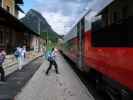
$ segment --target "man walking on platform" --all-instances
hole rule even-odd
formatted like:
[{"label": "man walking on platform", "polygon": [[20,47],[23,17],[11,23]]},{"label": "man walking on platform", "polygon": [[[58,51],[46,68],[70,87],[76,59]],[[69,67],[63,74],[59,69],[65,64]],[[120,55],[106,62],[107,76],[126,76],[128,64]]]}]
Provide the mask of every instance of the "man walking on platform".
[{"label": "man walking on platform", "polygon": [[59,71],[58,73],[58,68],[57,64],[55,60],[56,54],[56,52],[54,48],[53,47],[51,51],[48,55],[48,60],[50,63],[48,68],[46,72],[46,75],[48,75],[49,71],[52,67],[53,64],[55,67],[56,72],[58,75]]}]

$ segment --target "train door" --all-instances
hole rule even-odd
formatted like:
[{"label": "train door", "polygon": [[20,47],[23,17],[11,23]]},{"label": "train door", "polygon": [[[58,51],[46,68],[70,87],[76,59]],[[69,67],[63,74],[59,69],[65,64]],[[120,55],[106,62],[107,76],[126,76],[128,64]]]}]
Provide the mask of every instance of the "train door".
[{"label": "train door", "polygon": [[84,62],[83,58],[84,52],[83,53],[84,50],[83,49],[84,45],[83,47],[84,38],[83,40],[84,28],[84,18],[78,23],[77,28],[78,42],[79,46],[78,44],[79,53],[78,57],[79,55],[78,60],[78,65],[81,70],[83,70],[83,63],[84,65],[83,60]]}]

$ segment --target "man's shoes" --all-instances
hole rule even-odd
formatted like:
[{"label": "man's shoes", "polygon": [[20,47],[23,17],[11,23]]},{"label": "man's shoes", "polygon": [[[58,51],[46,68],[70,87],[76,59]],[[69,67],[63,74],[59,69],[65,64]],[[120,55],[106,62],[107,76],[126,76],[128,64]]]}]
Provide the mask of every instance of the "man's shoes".
[{"label": "man's shoes", "polygon": [[61,74],[58,72],[56,72],[56,74]]},{"label": "man's shoes", "polygon": [[47,75],[48,75],[48,72],[44,73]]}]

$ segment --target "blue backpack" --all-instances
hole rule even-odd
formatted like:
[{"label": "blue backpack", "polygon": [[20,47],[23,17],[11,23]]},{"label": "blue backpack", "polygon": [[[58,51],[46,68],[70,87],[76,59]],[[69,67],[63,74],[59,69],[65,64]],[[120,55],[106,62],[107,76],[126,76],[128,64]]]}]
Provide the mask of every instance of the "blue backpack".
[{"label": "blue backpack", "polygon": [[47,54],[47,59],[48,61],[52,61],[53,59],[52,54],[53,53],[49,52]]},{"label": "blue backpack", "polygon": [[14,57],[19,57],[20,55],[20,53],[17,49],[14,54],[16,56]]}]

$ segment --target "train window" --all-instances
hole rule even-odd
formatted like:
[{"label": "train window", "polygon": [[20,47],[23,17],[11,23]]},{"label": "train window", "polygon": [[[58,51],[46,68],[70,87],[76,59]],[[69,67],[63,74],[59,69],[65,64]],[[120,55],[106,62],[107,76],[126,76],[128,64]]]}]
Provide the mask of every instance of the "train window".
[{"label": "train window", "polygon": [[89,13],[86,17],[85,15],[84,24],[84,30],[85,32],[90,31],[91,27],[91,24],[92,20],[89,15]]},{"label": "train window", "polygon": [[[77,26],[77,37],[78,37],[77,41],[78,45],[79,43],[80,31],[80,23],[78,23]],[[79,44],[78,47],[79,49]]]},{"label": "train window", "polygon": [[80,23],[78,23],[77,26],[77,34],[79,37],[80,29]]},{"label": "train window", "polygon": [[81,33],[84,33],[85,29],[85,22],[83,21],[85,21],[84,17],[81,21]]},{"label": "train window", "polygon": [[128,6],[124,6],[122,9],[122,18],[127,18],[128,14]]},{"label": "train window", "polygon": [[104,17],[105,25],[108,25],[110,23],[108,22],[110,17],[109,17],[108,13],[108,9],[106,9],[105,12],[106,13],[102,16]]},{"label": "train window", "polygon": [[113,14],[113,22],[119,21],[118,20],[118,14],[119,13],[115,12]]},{"label": "train window", "polygon": [[133,26],[132,28],[133,24],[133,17],[132,17],[122,20],[118,23],[114,23],[109,26],[103,27],[99,27],[102,25],[100,24],[93,23],[92,26],[92,46],[99,47],[133,47]]}]

